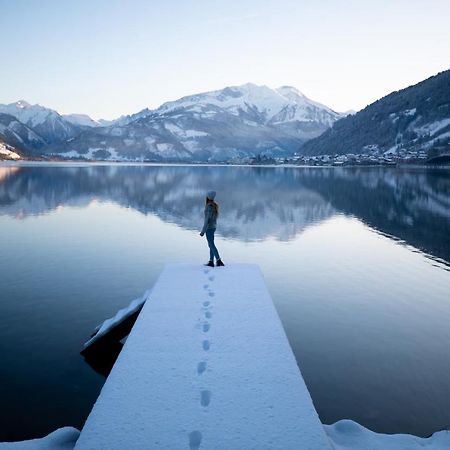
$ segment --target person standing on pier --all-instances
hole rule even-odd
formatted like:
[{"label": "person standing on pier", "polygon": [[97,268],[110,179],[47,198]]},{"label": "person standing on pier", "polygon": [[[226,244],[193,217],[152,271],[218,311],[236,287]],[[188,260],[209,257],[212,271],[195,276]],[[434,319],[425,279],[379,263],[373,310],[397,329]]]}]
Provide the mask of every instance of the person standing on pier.
[{"label": "person standing on pier", "polygon": [[210,251],[210,257],[209,262],[205,265],[210,267],[214,267],[214,257],[216,260],[216,266],[224,266],[214,242],[214,237],[217,225],[217,220],[219,213],[219,208],[218,204],[214,200],[216,195],[216,191],[208,191],[206,197],[204,215],[204,224],[199,236],[204,236],[206,233],[206,237]]}]

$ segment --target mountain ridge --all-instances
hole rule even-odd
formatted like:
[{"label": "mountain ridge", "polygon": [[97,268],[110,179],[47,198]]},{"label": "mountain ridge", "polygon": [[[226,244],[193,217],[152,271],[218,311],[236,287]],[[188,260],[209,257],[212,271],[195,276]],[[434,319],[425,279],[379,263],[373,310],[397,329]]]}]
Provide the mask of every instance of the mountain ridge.
[{"label": "mountain ridge", "polygon": [[26,125],[13,116],[8,114],[0,113],[0,141],[14,149],[18,149],[25,153],[32,154],[45,147],[46,141],[31,128]]},{"label": "mountain ridge", "polygon": [[[312,100],[290,85],[275,89],[250,83],[239,86],[229,86],[219,90],[189,95],[173,101],[166,102],[153,110],[146,108],[132,115],[124,116],[112,121],[95,121],[88,116],[80,114],[62,115],[53,110],[21,101],[8,105],[0,105],[0,111],[13,115],[40,134],[47,144],[42,150],[44,155],[69,158],[139,160],[225,161],[235,158],[246,158],[261,154],[273,156],[286,156],[293,153],[299,145],[320,134],[342,116],[330,108]],[[53,139],[41,131],[49,129],[49,121],[61,132]]]},{"label": "mountain ridge", "polygon": [[43,138],[48,145],[56,142],[61,142],[74,137],[78,134],[80,129],[76,126],[68,121],[56,111],[37,104],[33,105],[23,100],[16,101],[18,102],[7,104],[0,104],[0,113],[6,114],[14,117],[26,126],[30,128],[42,138]]},{"label": "mountain ridge", "polygon": [[298,151],[305,155],[348,154],[356,154],[376,152],[394,155],[404,151],[424,151],[429,153],[443,151],[449,149],[450,139],[450,70],[446,70],[428,78],[416,84],[391,93],[376,101],[357,113],[342,118],[321,135],[305,143]]}]

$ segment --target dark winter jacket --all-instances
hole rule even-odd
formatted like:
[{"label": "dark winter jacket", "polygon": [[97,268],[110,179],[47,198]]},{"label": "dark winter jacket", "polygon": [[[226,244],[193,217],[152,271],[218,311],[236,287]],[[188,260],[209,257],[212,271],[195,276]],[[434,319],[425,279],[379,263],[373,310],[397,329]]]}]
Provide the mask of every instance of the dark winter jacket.
[{"label": "dark winter jacket", "polygon": [[204,217],[204,224],[202,229],[202,233],[204,233],[209,229],[216,229],[217,225],[217,216],[218,216],[216,207],[211,203],[209,203],[205,206]]}]

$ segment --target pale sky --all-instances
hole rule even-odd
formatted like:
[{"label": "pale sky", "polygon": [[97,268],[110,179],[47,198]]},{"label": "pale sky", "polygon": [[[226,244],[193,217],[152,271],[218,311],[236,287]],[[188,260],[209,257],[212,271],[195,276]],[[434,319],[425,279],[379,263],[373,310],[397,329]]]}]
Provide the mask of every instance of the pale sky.
[{"label": "pale sky", "polygon": [[22,99],[50,107],[62,113],[86,113],[95,118],[111,119],[187,95],[250,82],[271,86],[293,85],[309,97],[338,111],[357,110],[391,92],[411,85],[450,67],[450,0],[444,0],[296,0],[229,0],[225,1],[203,0],[122,0],[55,1],[47,0],[0,0],[0,27],[2,38],[0,81],[0,103],[9,103]]}]

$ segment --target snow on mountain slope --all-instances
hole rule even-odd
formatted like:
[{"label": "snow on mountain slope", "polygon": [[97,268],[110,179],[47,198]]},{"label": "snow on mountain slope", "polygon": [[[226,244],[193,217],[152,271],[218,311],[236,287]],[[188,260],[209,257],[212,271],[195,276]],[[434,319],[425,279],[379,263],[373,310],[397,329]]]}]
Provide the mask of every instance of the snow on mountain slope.
[{"label": "snow on mountain slope", "polygon": [[100,119],[96,122],[98,122],[100,126],[110,126],[117,122],[120,119],[108,120],[104,119]]},{"label": "snow on mountain slope", "polygon": [[8,114],[14,117],[37,133],[48,143],[61,142],[76,136],[80,132],[80,128],[62,117],[60,114],[53,110],[39,105],[32,105],[23,100],[9,104],[0,104],[0,113]]},{"label": "snow on mountain slope", "polygon": [[252,156],[263,153],[271,156],[292,154],[305,141],[319,135],[342,116],[327,107],[309,99],[294,88],[286,86],[276,89],[249,83],[241,86],[228,87],[221,90],[202,93],[184,97],[178,100],[165,103],[155,110],[145,109],[133,115],[120,117],[110,127],[92,128],[85,131],[78,137],[62,145],[54,146],[48,151],[72,157],[76,152],[81,157],[92,155],[108,159],[115,155],[122,159],[219,161]]},{"label": "snow on mountain slope", "polygon": [[356,154],[376,151],[380,153],[395,154],[407,151],[437,153],[448,153],[450,142],[450,71],[449,69],[409,87],[392,93],[380,99],[353,115],[348,116],[336,122],[331,128],[315,139],[311,140],[299,149],[305,155],[342,154],[351,153]]},{"label": "snow on mountain slope", "polygon": [[287,99],[290,103],[284,107],[279,113],[272,118],[272,122],[276,123],[296,120],[302,122],[316,122],[331,127],[336,120],[344,116],[343,114],[337,113],[326,106],[312,100],[308,98],[294,87],[284,86],[276,90],[280,95]]},{"label": "snow on mountain slope", "polygon": [[309,99],[293,87],[285,86],[276,89],[272,89],[266,86],[258,86],[250,82],[241,86],[228,87],[224,89],[185,97],[179,100],[165,103],[155,111],[160,114],[183,109],[200,112],[209,105],[214,105],[236,115],[248,114],[252,115],[257,123],[278,123],[293,120],[322,123],[329,126],[341,116],[327,107]]},{"label": "snow on mountain slope", "polygon": [[16,152],[15,152],[13,147],[11,147],[0,140],[0,161],[3,160],[18,160],[22,157]]},{"label": "snow on mountain slope", "polygon": [[47,143],[43,139],[30,128],[11,115],[0,113],[0,139],[6,144],[12,147],[29,152],[38,151],[44,147]]},{"label": "snow on mountain slope", "polygon": [[0,105],[0,112],[11,115],[15,117],[20,121],[26,124],[31,127],[34,127],[41,124],[45,122],[52,113],[59,116],[56,112],[46,108],[39,105],[32,105],[22,99],[17,102],[5,105]]},{"label": "snow on mountain slope", "polygon": [[85,127],[92,127],[103,126],[100,122],[93,119],[87,115],[85,114],[66,114],[62,116],[65,120],[73,124],[73,125]]},{"label": "snow on mountain slope", "polygon": [[202,107],[206,105],[213,105],[224,109],[238,116],[240,111],[247,111],[250,109],[256,109],[262,114],[266,115],[268,120],[276,113],[282,109],[286,102],[281,95],[266,86],[257,86],[251,83],[236,87],[228,87],[222,90],[214,91],[188,96],[175,101],[164,103],[157,111],[160,113],[166,113],[178,109],[191,109],[197,106]]}]

